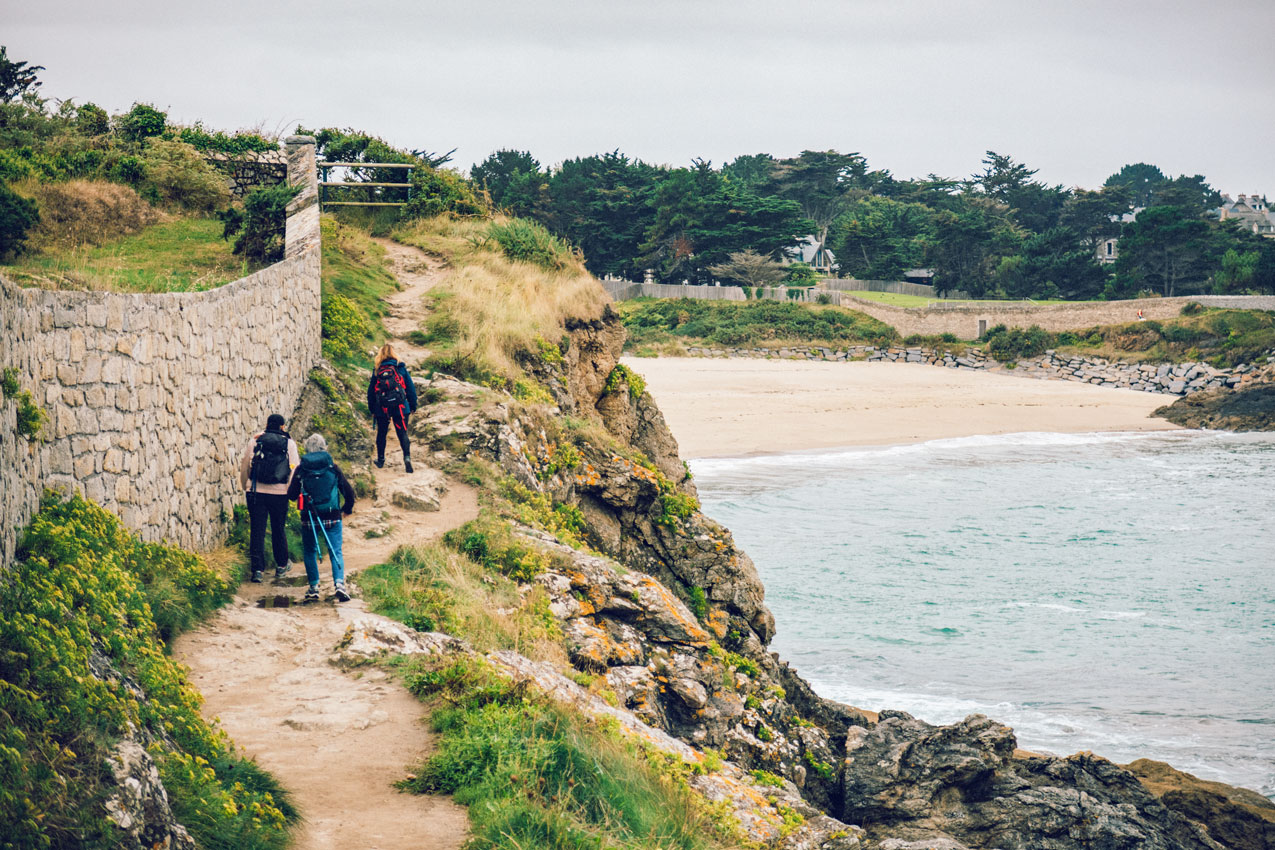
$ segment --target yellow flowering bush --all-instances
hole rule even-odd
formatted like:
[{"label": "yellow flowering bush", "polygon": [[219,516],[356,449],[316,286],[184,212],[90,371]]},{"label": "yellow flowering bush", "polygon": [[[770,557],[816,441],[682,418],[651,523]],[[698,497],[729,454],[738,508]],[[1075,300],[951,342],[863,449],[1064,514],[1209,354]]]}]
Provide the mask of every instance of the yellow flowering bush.
[{"label": "yellow flowering bush", "polygon": [[[104,814],[103,760],[130,726],[151,732],[152,748],[174,810],[202,846],[283,847],[293,812],[272,780],[254,765],[237,757],[229,740],[199,715],[200,696],[187,682],[184,669],[166,654],[164,641],[230,597],[226,581],[194,554],[138,540],[111,513],[76,495],[65,501],[48,495],[20,544],[17,560],[0,580],[0,846],[18,848],[115,846],[112,826]],[[216,842],[233,835],[232,844]]]}]

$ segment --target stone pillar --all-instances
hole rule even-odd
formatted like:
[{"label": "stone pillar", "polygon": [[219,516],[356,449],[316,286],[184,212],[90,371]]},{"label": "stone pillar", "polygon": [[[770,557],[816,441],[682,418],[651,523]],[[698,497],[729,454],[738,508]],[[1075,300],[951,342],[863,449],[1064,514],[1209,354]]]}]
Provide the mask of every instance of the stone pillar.
[{"label": "stone pillar", "polygon": [[313,245],[317,247],[319,238],[319,221],[318,184],[316,158],[316,142],[313,136],[296,135],[285,138],[288,167],[288,184],[300,187],[300,191],[287,208],[286,244],[285,257],[292,257],[300,255]]}]

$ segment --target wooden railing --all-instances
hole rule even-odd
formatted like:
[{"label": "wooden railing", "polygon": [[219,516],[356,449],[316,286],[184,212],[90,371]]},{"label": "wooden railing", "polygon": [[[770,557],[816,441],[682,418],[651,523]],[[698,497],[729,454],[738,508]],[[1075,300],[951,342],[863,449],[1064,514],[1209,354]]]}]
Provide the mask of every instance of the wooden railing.
[{"label": "wooden railing", "polygon": [[[388,169],[405,169],[409,172],[407,176],[410,181],[410,171],[418,166],[413,163],[392,163],[321,161],[317,163],[320,179],[318,184],[321,207],[340,206],[369,206],[374,207],[401,206],[410,201],[411,182],[336,181],[329,180],[329,170],[333,168]],[[407,199],[402,201],[366,200],[361,201],[339,200],[325,200],[324,189],[329,187],[352,188],[403,188],[407,190]]]}]

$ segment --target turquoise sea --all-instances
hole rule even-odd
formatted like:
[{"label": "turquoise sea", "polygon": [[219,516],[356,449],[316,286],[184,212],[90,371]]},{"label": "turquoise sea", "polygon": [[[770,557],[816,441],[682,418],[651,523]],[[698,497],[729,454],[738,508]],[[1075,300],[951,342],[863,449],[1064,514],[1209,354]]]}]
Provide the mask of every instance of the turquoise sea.
[{"label": "turquoise sea", "polygon": [[949,723],[978,711],[1013,726],[1021,747],[1060,755],[1088,749],[1120,763],[1147,756],[1203,777],[1275,794],[1275,436],[1185,431],[1156,433],[1024,434],[943,440],[913,445],[692,462],[705,512],[727,526],[758,566],[779,631],[772,646],[825,696],[869,709],[898,708],[932,723]]}]

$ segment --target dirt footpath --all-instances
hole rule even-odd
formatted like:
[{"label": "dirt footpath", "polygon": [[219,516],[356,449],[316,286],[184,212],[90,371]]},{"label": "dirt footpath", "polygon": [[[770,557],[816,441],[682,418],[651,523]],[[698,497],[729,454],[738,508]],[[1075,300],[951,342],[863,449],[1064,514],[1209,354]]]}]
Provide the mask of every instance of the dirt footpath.
[{"label": "dirt footpath", "polygon": [[[367,610],[357,595],[357,574],[363,568],[383,561],[398,544],[430,540],[478,515],[477,494],[472,488],[447,480],[436,511],[408,510],[388,502],[360,502],[344,527],[346,574],[351,579],[356,598],[339,605],[332,600],[330,564],[319,563],[325,601],[303,606],[304,567],[297,563],[283,586],[244,583],[233,602],[199,629],[177,640],[173,654],[190,668],[190,682],[205,696],[204,716],[215,717],[241,750],[271,772],[291,792],[303,818],[294,846],[302,850],[447,850],[460,847],[467,836],[467,814],[448,798],[401,793],[393,787],[431,751],[432,735],[424,724],[422,705],[387,674],[371,666],[344,672],[330,661],[351,617]],[[391,316],[386,325],[396,337],[416,328],[424,313],[421,297],[431,284],[436,263],[417,250],[389,244],[391,264],[406,288],[390,299]],[[375,470],[379,488],[390,489],[417,476],[406,476],[392,433],[385,470]],[[417,475],[442,480],[421,454],[415,460]],[[362,532],[370,523],[394,529],[384,537],[368,540]],[[425,350],[404,344],[402,357],[414,367]]]}]

